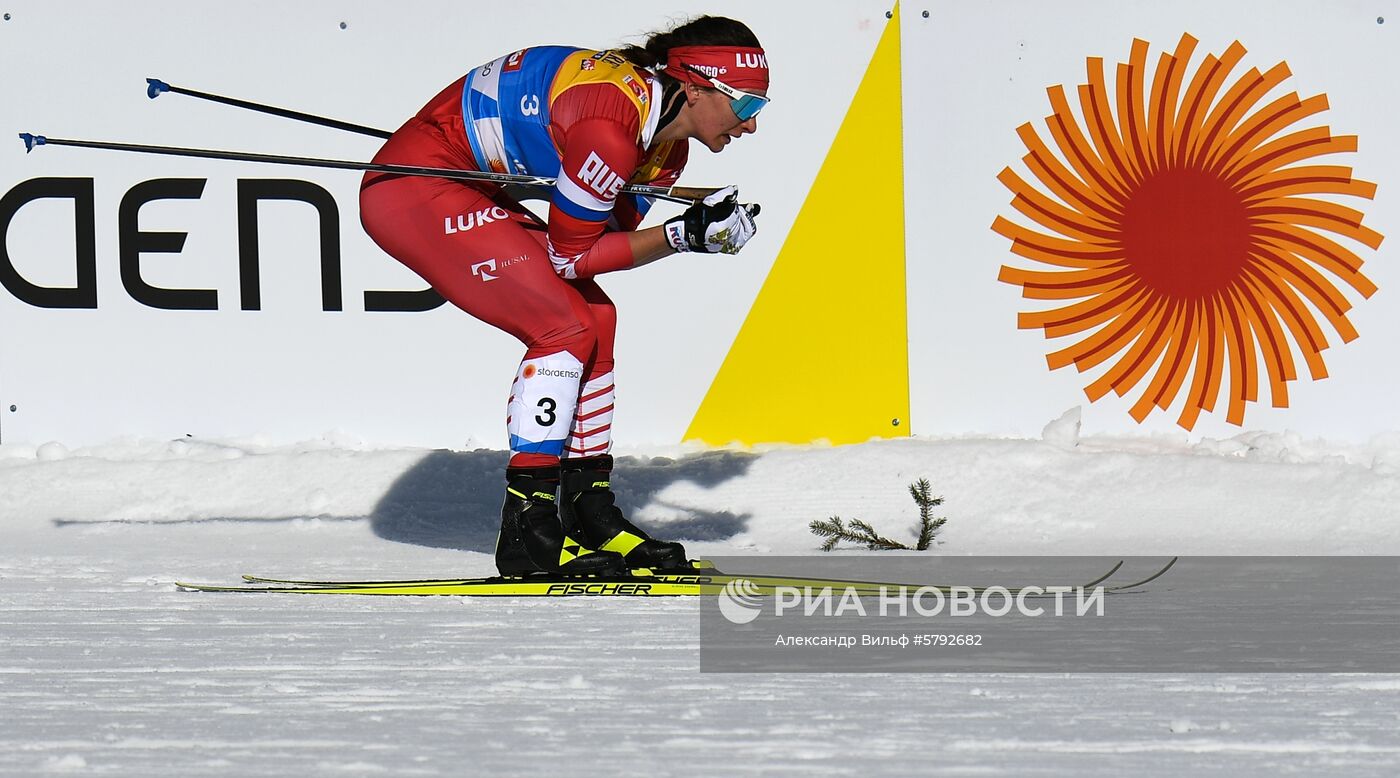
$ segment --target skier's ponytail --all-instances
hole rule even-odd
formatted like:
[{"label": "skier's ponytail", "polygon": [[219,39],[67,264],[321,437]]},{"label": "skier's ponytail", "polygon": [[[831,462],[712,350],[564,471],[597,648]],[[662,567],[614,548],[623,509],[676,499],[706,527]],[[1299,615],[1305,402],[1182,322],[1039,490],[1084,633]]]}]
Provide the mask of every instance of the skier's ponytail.
[{"label": "skier's ponytail", "polygon": [[635,45],[618,48],[618,53],[631,62],[639,66],[658,70],[666,65],[669,51],[674,48],[689,46],[727,46],[760,47],[760,43],[752,31],[743,23],[730,18],[706,15],[697,17],[667,31],[661,31],[650,34],[642,45]]}]

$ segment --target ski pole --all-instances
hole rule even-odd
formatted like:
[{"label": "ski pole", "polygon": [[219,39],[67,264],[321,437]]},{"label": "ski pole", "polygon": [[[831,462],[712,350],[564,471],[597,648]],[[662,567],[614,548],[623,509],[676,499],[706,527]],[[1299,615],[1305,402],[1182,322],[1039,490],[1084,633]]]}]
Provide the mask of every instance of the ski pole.
[{"label": "ski pole", "polygon": [[[29,153],[37,146],[65,146],[161,155],[375,172],[540,187],[554,187],[556,178],[446,168],[426,167],[217,150],[55,138],[28,133],[19,133]],[[622,192],[689,205],[714,193],[718,189],[698,187],[668,187],[638,184],[627,184],[621,187]]]},{"label": "ski pole", "polygon": [[174,86],[155,78],[147,78],[147,96],[153,99],[166,92],[184,95],[258,112],[383,139],[389,138],[392,134],[388,131],[268,105],[220,95]]}]

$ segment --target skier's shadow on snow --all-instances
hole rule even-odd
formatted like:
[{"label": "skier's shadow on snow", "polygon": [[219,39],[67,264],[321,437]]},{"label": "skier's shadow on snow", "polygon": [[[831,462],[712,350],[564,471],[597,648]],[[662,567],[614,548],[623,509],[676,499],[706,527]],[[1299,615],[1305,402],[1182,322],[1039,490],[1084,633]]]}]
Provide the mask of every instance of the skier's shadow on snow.
[{"label": "skier's shadow on snow", "polygon": [[[501,505],[504,495],[504,467],[508,455],[502,451],[480,450],[469,452],[435,451],[399,477],[369,515],[374,534],[388,540],[419,545],[492,553],[499,527]],[[746,514],[689,508],[656,501],[655,496],[674,482],[689,481],[707,489],[746,473],[756,455],[739,452],[717,451],[688,456],[681,459],[618,457],[611,481],[620,508],[638,527],[669,540],[724,540],[744,531],[750,517]],[[639,510],[650,505],[668,518],[649,521]]]}]

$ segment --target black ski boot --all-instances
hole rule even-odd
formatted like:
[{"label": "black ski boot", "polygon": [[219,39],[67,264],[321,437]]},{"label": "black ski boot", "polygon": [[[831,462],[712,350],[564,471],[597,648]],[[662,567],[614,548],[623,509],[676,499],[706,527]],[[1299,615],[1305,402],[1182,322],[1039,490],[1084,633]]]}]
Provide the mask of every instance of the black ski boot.
[{"label": "black ski boot", "polygon": [[596,549],[622,554],[628,568],[674,569],[689,568],[684,547],[679,543],[655,540],[624,518],[620,509],[614,505],[615,497],[610,488],[610,475],[614,461],[610,455],[563,460],[560,512],[564,527],[576,532]]},{"label": "black ski boot", "polygon": [[563,575],[624,575],[627,567],[621,555],[604,551],[595,551],[584,544],[576,533],[565,533],[556,510],[557,468],[507,468],[508,487],[502,510],[502,523],[495,550],[496,566],[502,576],[522,576],[537,573],[551,573]]}]

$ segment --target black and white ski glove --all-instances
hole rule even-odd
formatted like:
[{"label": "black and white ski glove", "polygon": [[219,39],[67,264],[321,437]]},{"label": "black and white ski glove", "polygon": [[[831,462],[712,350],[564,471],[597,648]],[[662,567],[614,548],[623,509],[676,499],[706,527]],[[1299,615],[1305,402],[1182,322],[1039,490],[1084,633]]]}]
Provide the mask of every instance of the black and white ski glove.
[{"label": "black and white ski glove", "polygon": [[665,222],[665,235],[670,245],[678,252],[687,251],[736,254],[756,232],[754,217],[760,213],[759,204],[742,204],[738,202],[738,190],[735,185],[719,190],[691,206],[681,215]]}]

